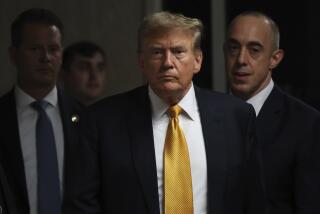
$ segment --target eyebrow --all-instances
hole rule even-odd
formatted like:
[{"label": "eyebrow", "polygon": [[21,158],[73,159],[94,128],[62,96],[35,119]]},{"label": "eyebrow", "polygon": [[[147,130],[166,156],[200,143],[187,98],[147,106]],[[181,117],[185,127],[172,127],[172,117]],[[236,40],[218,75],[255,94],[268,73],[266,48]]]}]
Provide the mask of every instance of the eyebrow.
[{"label": "eyebrow", "polygon": [[[263,47],[263,44],[261,42],[257,41],[248,41],[250,42],[246,43],[246,46],[256,46]],[[237,40],[232,38],[229,38],[227,41],[227,43],[232,43],[239,44],[241,43]]]}]

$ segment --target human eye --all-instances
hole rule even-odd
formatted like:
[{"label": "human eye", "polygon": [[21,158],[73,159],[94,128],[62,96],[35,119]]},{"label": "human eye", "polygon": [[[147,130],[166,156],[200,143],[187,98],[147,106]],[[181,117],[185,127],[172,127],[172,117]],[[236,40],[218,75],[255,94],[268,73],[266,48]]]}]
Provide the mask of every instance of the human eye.
[{"label": "human eye", "polygon": [[182,58],[185,54],[187,52],[186,48],[179,47],[177,48],[173,48],[172,53],[178,58]]},{"label": "human eye", "polygon": [[52,53],[60,52],[61,51],[61,47],[57,45],[53,45],[49,46],[49,52]]},{"label": "human eye", "polygon": [[249,47],[249,51],[252,56],[257,56],[261,53],[262,49],[263,48],[259,45],[253,45]]},{"label": "human eye", "polygon": [[151,48],[149,51],[149,56],[150,54],[151,58],[156,59],[158,59],[162,57],[164,52],[161,48]]},{"label": "human eye", "polygon": [[228,53],[232,55],[236,55],[238,53],[240,48],[238,44],[234,43],[228,43],[227,45],[227,49]]},{"label": "human eye", "polygon": [[30,45],[29,50],[33,52],[37,52],[41,50],[41,47],[37,46],[31,46]]},{"label": "human eye", "polygon": [[79,71],[84,72],[90,69],[90,65],[88,63],[84,62],[79,62],[76,66],[76,67]]}]

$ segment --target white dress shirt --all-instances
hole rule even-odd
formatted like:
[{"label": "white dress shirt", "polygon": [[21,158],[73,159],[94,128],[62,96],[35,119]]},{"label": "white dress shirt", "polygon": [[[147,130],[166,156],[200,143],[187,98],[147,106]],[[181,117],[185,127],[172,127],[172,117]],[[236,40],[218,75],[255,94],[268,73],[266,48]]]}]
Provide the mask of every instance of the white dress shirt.
[{"label": "white dress shirt", "polygon": [[[194,213],[199,214],[207,214],[207,167],[205,147],[204,142],[200,118],[198,107],[193,85],[188,92],[178,104],[184,111],[179,116],[179,124],[183,131],[187,142],[189,153],[191,170],[192,180],[193,197]],[[169,121],[169,118],[166,112],[169,106],[155,94],[149,86],[149,96],[151,101],[152,111],[152,118],[154,142],[156,158],[157,173],[160,214],[164,213],[163,212],[163,155],[166,133]]]},{"label": "white dress shirt", "polygon": [[[30,208],[30,214],[37,214],[37,176],[36,141],[36,123],[38,116],[38,112],[29,105],[36,100],[30,96],[17,86],[15,88],[16,107],[17,109],[17,116],[19,129],[19,133],[23,158],[29,202]],[[62,187],[64,154],[64,139],[63,128],[60,113],[58,106],[58,101],[57,88],[55,87],[43,100],[47,101],[50,104],[45,110],[49,117],[53,126],[54,133],[56,146],[58,163],[59,171],[60,187],[62,191]]]},{"label": "white dress shirt", "polygon": [[251,104],[254,108],[257,117],[264,103],[271,92],[274,86],[274,83],[272,79],[271,80],[266,87],[257,94],[246,101],[247,103]]}]

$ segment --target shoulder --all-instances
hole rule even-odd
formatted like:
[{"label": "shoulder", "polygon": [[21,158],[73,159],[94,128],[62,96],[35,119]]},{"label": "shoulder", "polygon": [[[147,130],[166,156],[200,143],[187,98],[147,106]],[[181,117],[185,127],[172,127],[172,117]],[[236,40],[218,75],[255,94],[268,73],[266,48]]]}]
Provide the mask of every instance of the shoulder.
[{"label": "shoulder", "polygon": [[0,97],[0,105],[7,104],[5,105],[12,104],[15,98],[14,97],[14,89],[9,90],[11,91],[5,93],[5,94]]},{"label": "shoulder", "polygon": [[59,108],[63,111],[67,111],[82,112],[85,108],[85,106],[79,102],[73,97],[64,92],[63,90],[58,88],[58,98]]},{"label": "shoulder", "polygon": [[288,113],[294,114],[297,117],[307,117],[306,119],[310,117],[320,117],[320,112],[311,106],[307,104],[301,100],[281,90],[279,87],[275,86],[273,90],[271,96],[270,94],[271,101],[278,101],[275,99],[280,99],[275,97],[280,97],[283,101],[283,105],[284,110]]},{"label": "shoulder", "polygon": [[209,115],[215,115],[225,119],[225,122],[229,121],[235,125],[244,126],[250,121],[255,120],[255,113],[253,108],[251,105],[240,99],[231,95],[223,93],[210,91],[202,89],[196,88],[196,94],[200,115],[206,117]]},{"label": "shoulder", "polygon": [[213,108],[217,108],[221,109],[225,112],[230,111],[249,111],[253,110],[252,106],[239,98],[236,97],[225,93],[217,92],[204,89],[196,88],[195,88],[197,100],[199,104],[199,106],[209,106]]},{"label": "shoulder", "polygon": [[128,91],[107,97],[90,106],[90,109],[92,109],[96,111],[105,111],[111,109],[126,109],[132,107],[132,105],[142,99],[146,99],[148,96],[147,86],[142,86],[136,88],[129,91]]}]

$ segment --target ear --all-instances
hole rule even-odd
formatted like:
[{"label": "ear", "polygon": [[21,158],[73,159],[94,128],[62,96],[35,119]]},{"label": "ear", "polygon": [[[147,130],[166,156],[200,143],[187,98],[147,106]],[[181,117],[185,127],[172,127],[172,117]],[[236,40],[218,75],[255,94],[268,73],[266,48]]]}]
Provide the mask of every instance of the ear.
[{"label": "ear", "polygon": [[195,57],[194,62],[195,60],[194,67],[194,74],[198,73],[200,71],[202,63],[203,58],[203,54],[201,50],[196,50],[194,54],[195,54]]},{"label": "ear", "polygon": [[270,63],[269,68],[271,70],[277,67],[278,65],[282,60],[284,56],[284,51],[281,49],[277,49],[279,50],[274,51],[270,59]]}]

